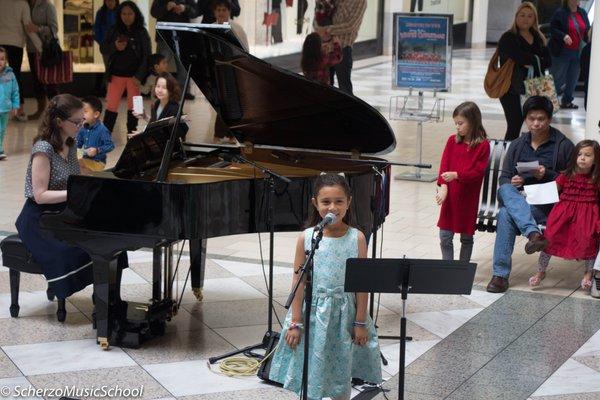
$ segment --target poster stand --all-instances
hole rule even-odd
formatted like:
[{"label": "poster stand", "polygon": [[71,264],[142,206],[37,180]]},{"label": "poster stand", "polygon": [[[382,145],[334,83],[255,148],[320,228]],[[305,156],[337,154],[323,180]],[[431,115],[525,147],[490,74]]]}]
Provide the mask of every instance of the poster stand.
[{"label": "poster stand", "polygon": [[[444,117],[445,100],[436,95],[441,91],[449,91],[451,86],[452,33],[453,19],[452,14],[393,13],[393,71],[392,88],[409,90],[408,95],[391,96],[389,120],[417,121],[416,150],[419,164],[423,162],[423,122],[442,122]],[[415,168],[415,172],[407,172],[396,175],[394,179],[428,182],[434,182],[437,178],[437,174],[422,173],[420,168]],[[424,96],[425,91],[431,92],[433,96]]]},{"label": "poster stand", "polygon": [[[445,99],[437,97],[435,90],[432,97],[425,97],[423,91],[419,91],[417,95],[413,95],[413,89],[411,88],[408,95],[394,96],[390,98],[390,111],[389,120],[417,121],[416,152],[418,159],[418,164],[422,164],[423,144],[423,122],[442,122],[444,119]],[[437,180],[437,174],[429,173],[422,173],[420,167],[415,167],[414,172],[405,172],[395,175],[393,179],[427,182],[432,182]]]}]

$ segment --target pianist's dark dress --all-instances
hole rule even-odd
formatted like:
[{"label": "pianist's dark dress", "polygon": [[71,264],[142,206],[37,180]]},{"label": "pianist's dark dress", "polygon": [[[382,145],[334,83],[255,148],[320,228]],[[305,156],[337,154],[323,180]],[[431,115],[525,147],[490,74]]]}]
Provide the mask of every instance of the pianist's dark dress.
[{"label": "pianist's dark dress", "polygon": [[26,176],[25,189],[26,202],[16,222],[16,226],[21,239],[36,261],[42,265],[44,274],[50,286],[58,298],[63,299],[93,283],[93,272],[91,260],[88,254],[82,250],[51,238],[40,229],[39,220],[42,213],[46,211],[62,211],[67,203],[49,204],[37,204],[34,199],[32,183],[32,166],[33,154],[42,153],[49,157],[51,168],[48,190],[66,190],[68,175],[80,173],[75,146],[71,147],[66,160],[59,155],[47,141],[39,140],[33,146]]}]

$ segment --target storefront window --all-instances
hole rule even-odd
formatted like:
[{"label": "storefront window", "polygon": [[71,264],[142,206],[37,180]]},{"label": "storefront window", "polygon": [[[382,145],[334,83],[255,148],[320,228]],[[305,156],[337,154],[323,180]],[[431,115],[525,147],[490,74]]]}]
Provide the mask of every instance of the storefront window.
[{"label": "storefront window", "polygon": [[[238,22],[242,24],[248,33],[250,44],[250,52],[260,58],[265,58],[301,52],[303,43],[306,36],[313,31],[313,24],[315,13],[315,0],[263,0],[261,1],[241,1],[242,13]],[[357,42],[377,39],[378,14],[380,5],[380,1],[368,1],[366,11],[358,34]],[[254,27],[248,26],[253,23]]]},{"label": "storefront window", "polygon": [[421,11],[425,13],[453,14],[453,24],[459,24],[469,22],[470,0],[423,0],[423,6]]},{"label": "storefront window", "polygon": [[73,54],[73,60],[77,63],[94,63],[93,21],[94,13],[92,0],[63,0],[63,44],[64,50],[71,50]]}]

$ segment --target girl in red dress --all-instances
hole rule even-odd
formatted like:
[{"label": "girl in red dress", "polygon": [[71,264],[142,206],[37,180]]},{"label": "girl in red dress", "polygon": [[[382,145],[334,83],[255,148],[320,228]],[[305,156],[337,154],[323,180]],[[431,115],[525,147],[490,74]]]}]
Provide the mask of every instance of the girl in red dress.
[{"label": "girl in red dress", "polygon": [[548,264],[552,255],[571,260],[584,260],[586,265],[586,271],[581,282],[581,289],[589,290],[592,283],[592,270],[600,242],[600,238],[598,233],[599,211],[600,169],[596,162],[600,160],[600,145],[594,140],[583,140],[576,145],[566,171],[557,177],[556,182],[560,194],[559,201],[553,208],[547,219],[547,225],[544,234],[549,243],[545,250],[540,253],[538,264],[538,272],[529,279],[530,286],[538,286],[545,277]]},{"label": "girl in red dress", "polygon": [[460,261],[469,261],[471,257],[479,200],[479,195],[485,171],[488,163],[490,148],[482,122],[481,111],[474,102],[466,102],[461,104],[454,110],[453,115],[457,133],[449,137],[442,156],[437,184],[436,202],[442,207],[437,225],[440,229],[440,243],[443,260],[454,260],[453,235],[459,232],[461,244]]}]

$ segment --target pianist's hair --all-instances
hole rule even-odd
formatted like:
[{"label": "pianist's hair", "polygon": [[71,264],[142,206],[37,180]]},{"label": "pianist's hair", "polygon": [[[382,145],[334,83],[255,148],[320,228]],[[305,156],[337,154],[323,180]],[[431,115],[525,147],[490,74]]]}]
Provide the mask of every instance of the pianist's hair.
[{"label": "pianist's hair", "polygon": [[469,138],[464,138],[457,134],[456,137],[456,143],[459,143],[465,140],[469,143],[469,148],[474,148],[486,139],[487,135],[482,123],[482,117],[481,112],[476,103],[468,101],[462,103],[456,107],[453,113],[453,118],[460,116],[467,120],[470,128]]},{"label": "pianist's hair", "polygon": [[[314,185],[313,197],[316,199],[321,189],[325,187],[340,186],[350,202],[351,196],[351,190],[349,185],[344,176],[332,173],[325,173],[316,178]],[[317,225],[322,219],[316,207],[311,203],[309,211],[309,217],[306,226],[308,228]],[[353,215],[351,211],[351,207],[349,207],[343,219],[346,224],[353,226],[354,222]]]},{"label": "pianist's hair", "polygon": [[42,117],[38,134],[33,140],[34,145],[38,140],[44,140],[51,144],[55,152],[59,152],[65,144],[70,147],[75,144],[74,139],[70,137],[63,143],[59,126],[59,121],[69,119],[74,112],[83,108],[83,103],[76,97],[70,94],[60,94],[51,99]]}]

